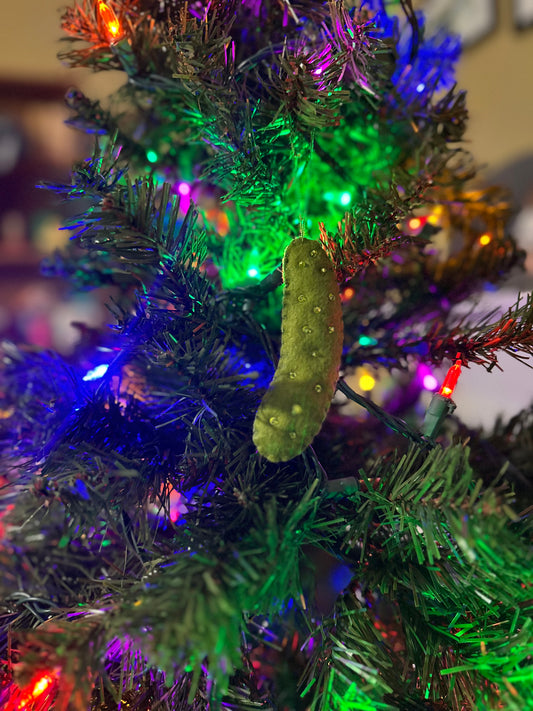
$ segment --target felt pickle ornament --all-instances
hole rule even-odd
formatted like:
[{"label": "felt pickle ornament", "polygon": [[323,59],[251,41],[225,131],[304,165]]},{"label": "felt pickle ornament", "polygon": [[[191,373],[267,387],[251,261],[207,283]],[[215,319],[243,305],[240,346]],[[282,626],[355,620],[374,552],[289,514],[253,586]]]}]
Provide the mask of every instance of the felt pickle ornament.
[{"label": "felt pickle ornament", "polygon": [[253,431],[253,440],[260,454],[273,462],[287,461],[300,454],[312,441],[320,429],[328,411],[337,383],[343,344],[343,324],[340,298],[334,265],[318,241],[306,238],[296,238],[286,248],[283,261],[284,294],[283,292],[280,360],[273,378],[256,414]]}]

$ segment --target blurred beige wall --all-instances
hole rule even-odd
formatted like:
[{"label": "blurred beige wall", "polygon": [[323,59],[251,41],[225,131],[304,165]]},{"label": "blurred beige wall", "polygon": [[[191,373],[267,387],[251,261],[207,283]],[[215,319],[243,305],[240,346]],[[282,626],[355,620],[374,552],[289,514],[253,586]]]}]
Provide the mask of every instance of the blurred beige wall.
[{"label": "blurred beige wall", "polygon": [[58,0],[20,0],[16,2],[3,0],[0,4],[0,25],[2,29],[2,41],[0,45],[0,77],[5,78],[41,79],[48,80],[56,78],[63,73],[56,59],[57,44],[56,40],[60,37],[59,20],[60,14]]},{"label": "blurred beige wall", "polygon": [[0,45],[0,79],[23,80],[57,82],[69,86],[74,85],[93,96],[105,96],[124,81],[124,77],[115,72],[94,73],[87,70],[75,70],[62,66],[57,57],[62,45],[60,38],[65,36],[60,27],[60,19],[64,8],[75,3],[65,0],[0,0],[0,26],[2,30],[2,41]]},{"label": "blurred beige wall", "polygon": [[533,155],[533,26],[519,32],[513,27],[512,2],[508,0],[498,0],[498,28],[478,44],[464,51],[458,66],[457,78],[459,87],[466,89],[470,120],[467,135],[471,149],[478,162],[486,164],[493,170],[504,164],[527,154]]},{"label": "blurred beige wall", "polygon": [[[458,78],[459,86],[467,90],[470,115],[470,125],[467,136],[477,161],[495,169],[516,158],[533,152],[533,91],[531,81],[533,74],[533,28],[517,33],[512,24],[512,1],[498,0],[499,17],[497,30],[474,47],[465,51],[459,65]],[[57,80],[68,85],[77,85],[90,95],[104,96],[124,80],[108,73],[94,74],[86,71],[65,69],[56,59],[61,31],[59,26],[62,4],[57,0],[22,0],[18,2],[3,0],[0,4],[0,25],[2,29],[2,42],[0,46],[0,78],[15,78],[41,80]]]}]

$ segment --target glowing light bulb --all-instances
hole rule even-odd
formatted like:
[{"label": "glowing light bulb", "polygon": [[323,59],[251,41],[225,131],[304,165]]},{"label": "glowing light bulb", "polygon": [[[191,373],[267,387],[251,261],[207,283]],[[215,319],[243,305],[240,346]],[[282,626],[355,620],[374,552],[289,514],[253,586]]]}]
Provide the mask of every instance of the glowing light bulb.
[{"label": "glowing light bulb", "polygon": [[152,150],[148,150],[146,154],[147,159],[150,163],[154,163],[158,161],[158,156],[156,152]]},{"label": "glowing light bulb", "polygon": [[341,300],[343,301],[347,301],[351,299],[354,295],[355,291],[352,287],[348,287],[342,292],[341,296]]},{"label": "glowing light bulb", "polygon": [[427,220],[428,223],[434,226],[439,225],[444,215],[444,207],[441,205],[435,205],[432,209],[430,214],[428,215]]},{"label": "glowing light bulb", "polygon": [[183,213],[187,213],[190,206],[191,200],[191,196],[192,188],[190,184],[184,181],[182,181],[177,184],[176,191],[179,197],[179,208]]},{"label": "glowing light bulb", "polygon": [[421,230],[428,221],[428,216],[424,216],[420,217],[412,217],[408,219],[407,224],[408,229],[413,232],[417,232]]},{"label": "glowing light bulb", "polygon": [[49,674],[44,674],[33,682],[33,684],[25,689],[15,702],[18,702],[17,706],[8,706],[9,711],[29,711],[34,708],[35,701],[45,693],[54,682],[54,677]]},{"label": "glowing light bulb", "polygon": [[52,683],[52,677],[49,675],[45,675],[36,681],[32,690],[31,693],[34,698],[43,694],[46,690]]},{"label": "glowing light bulb", "polygon": [[82,379],[84,381],[90,381],[102,378],[108,370],[109,366],[108,364],[101,364],[88,371]]},{"label": "glowing light bulb", "polygon": [[481,246],[485,246],[489,244],[492,240],[492,238],[490,234],[486,233],[479,237],[479,243]]},{"label": "glowing light bulb", "polygon": [[98,3],[98,12],[106,33],[108,41],[111,43],[115,43],[124,37],[124,31],[114,11],[104,2],[100,0]]},{"label": "glowing light bulb", "polygon": [[379,342],[374,338],[366,335],[361,335],[358,340],[359,344],[360,345],[364,347],[365,346],[370,346],[375,345]]},{"label": "glowing light bulb", "polygon": [[216,230],[221,237],[225,237],[229,233],[230,229],[230,224],[228,214],[223,210],[219,210],[217,215],[216,224]]},{"label": "glowing light bulb", "polygon": [[457,359],[455,364],[449,369],[439,392],[443,397],[450,398],[453,393],[458,381],[459,377],[461,373],[461,360]]},{"label": "glowing light bulb", "polygon": [[259,275],[259,271],[258,269],[254,267],[250,267],[247,272],[247,275],[250,277],[256,277]]},{"label": "glowing light bulb", "polygon": [[423,381],[423,387],[427,390],[433,391],[437,389],[438,385],[438,381],[433,374],[429,373],[424,376]]},{"label": "glowing light bulb", "polygon": [[364,373],[359,380],[359,387],[364,391],[370,391],[375,387],[376,381],[373,376],[368,373]]},{"label": "glowing light bulb", "polygon": [[343,192],[340,197],[340,204],[344,206],[347,206],[351,201],[351,194],[348,192]]}]

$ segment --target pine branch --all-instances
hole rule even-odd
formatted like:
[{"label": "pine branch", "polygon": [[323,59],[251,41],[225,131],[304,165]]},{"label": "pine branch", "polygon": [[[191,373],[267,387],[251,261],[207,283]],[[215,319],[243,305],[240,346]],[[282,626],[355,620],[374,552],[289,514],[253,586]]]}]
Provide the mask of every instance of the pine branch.
[{"label": "pine branch", "polygon": [[[240,634],[242,613],[275,615],[282,611],[289,599],[303,600],[298,563],[303,545],[313,540],[318,532],[316,519],[318,504],[321,499],[314,494],[316,483],[297,502],[283,505],[273,500],[251,504],[255,515],[253,526],[237,543],[225,542],[219,528],[214,537],[197,539],[198,526],[179,529],[178,552],[155,564],[149,574],[150,583],[148,589],[144,585],[134,588],[121,605],[120,613],[113,624],[136,636],[147,624],[151,631],[150,640],[138,639],[152,662],[169,671],[176,665],[200,664],[205,656],[209,656],[209,673],[223,692],[227,687],[227,672],[240,664]],[[174,610],[169,619],[168,610]],[[329,525],[324,521],[320,527]]]},{"label": "pine branch", "polygon": [[453,358],[452,353],[460,353],[465,363],[471,362],[483,365],[489,371],[494,367],[500,368],[496,354],[498,351],[506,353],[520,362],[528,366],[527,360],[533,353],[533,295],[528,294],[522,305],[523,297],[519,295],[515,304],[509,308],[506,314],[496,321],[491,322],[492,314],[485,316],[478,325],[469,325],[466,319],[446,333],[444,324],[437,322],[425,337],[424,341],[428,345],[433,362],[440,362],[445,358]]},{"label": "pine branch", "polygon": [[85,711],[88,707],[91,691],[91,672],[98,667],[98,652],[102,643],[102,628],[97,616],[92,618],[88,616],[71,620],[59,617],[48,621],[32,632],[18,635],[21,642],[19,652],[22,660],[15,666],[15,681],[20,688],[24,688],[35,676],[35,669],[46,670],[53,684],[53,698],[54,708],[63,711],[70,707],[75,711]]},{"label": "pine branch", "polygon": [[[394,603],[402,631],[401,655],[405,663],[404,680],[408,680],[413,662],[421,689],[431,688],[431,698],[446,699],[452,709],[459,709],[465,697],[472,700],[485,679],[493,690],[486,689],[495,698],[495,684],[501,685],[506,678],[508,668],[524,669],[523,679],[529,678],[525,661],[529,653],[530,576],[524,562],[531,556],[526,538],[521,538],[516,527],[517,517],[510,507],[511,495],[494,484],[483,491],[481,480],[476,483],[467,461],[468,452],[459,446],[445,450],[434,450],[422,461],[415,452],[372,473],[372,477],[363,476],[361,487],[349,496],[358,514],[348,518],[348,531],[343,538],[350,558],[367,562],[361,576],[369,590]],[[520,635],[524,645],[517,654],[506,658],[496,650],[508,644],[509,635],[522,629]],[[471,671],[455,683],[461,690],[458,697],[446,674],[460,674],[464,671]],[[489,650],[479,654],[480,642],[483,650],[494,649],[494,661],[488,661]],[[373,667],[383,673],[383,663]],[[454,641],[449,654],[447,650],[452,636]],[[465,630],[472,630],[471,637],[465,636]],[[401,698],[405,691],[395,689]]]},{"label": "pine branch", "polygon": [[390,200],[373,196],[367,202],[360,205],[350,213],[346,213],[343,221],[339,222],[336,235],[330,236],[323,223],[319,223],[321,241],[333,262],[337,267],[338,281],[342,283],[405,245],[413,243],[412,236],[403,234],[397,226],[410,212],[409,206],[396,200],[392,209]]},{"label": "pine branch", "polygon": [[[119,56],[110,51],[110,42],[105,30],[105,25],[98,12],[96,4],[90,0],[78,0],[73,7],[66,8],[62,17],[62,28],[69,37],[62,38],[63,42],[78,45],[82,42],[82,47],[69,50],[59,53],[59,59],[73,67],[89,67],[95,71],[110,70],[119,70],[123,69]],[[142,24],[146,25],[146,18],[139,12],[138,3],[133,0],[122,0],[119,6],[111,2],[117,12],[120,24],[126,28],[126,33],[131,37],[135,37],[138,30],[144,29]],[[146,29],[141,36],[148,37]]]},{"label": "pine branch", "polygon": [[31,472],[40,456],[43,443],[49,442],[53,434],[70,412],[73,402],[77,402],[82,395],[83,388],[74,376],[71,368],[56,354],[30,347],[17,347],[9,342],[3,342],[1,351],[3,368],[0,373],[2,409],[10,416],[3,418],[1,425],[0,445],[6,456],[6,478],[11,481],[14,473],[8,469],[8,463],[14,462],[13,469],[18,472],[21,483],[28,483],[22,473],[25,466]]},{"label": "pine branch", "polygon": [[68,200],[88,199],[92,204],[85,212],[66,222],[64,229],[73,229],[73,237],[82,248],[95,255],[91,268],[96,269],[101,265],[103,282],[112,279],[111,275],[116,274],[118,283],[124,282],[124,271],[148,285],[152,282],[162,263],[174,264],[180,259],[186,269],[201,264],[206,256],[203,234],[193,231],[196,214],[192,207],[185,216],[179,214],[179,202],[175,196],[170,197],[170,186],[167,182],[160,187],[151,179],[130,181],[125,174],[126,168],[120,158],[120,148],[112,139],[103,150],[97,144],[92,158],[77,166],[72,176],[72,185],[42,184]]},{"label": "pine branch", "polygon": [[355,707],[384,710],[396,708],[383,701],[384,696],[391,693],[392,689],[386,681],[392,662],[370,615],[357,602],[356,597],[346,594],[337,601],[334,617],[322,623],[317,632],[317,638],[313,645],[314,651],[302,682],[304,688],[302,695],[309,691],[314,692],[310,707],[311,711],[324,711],[331,709],[338,711],[350,704]]}]

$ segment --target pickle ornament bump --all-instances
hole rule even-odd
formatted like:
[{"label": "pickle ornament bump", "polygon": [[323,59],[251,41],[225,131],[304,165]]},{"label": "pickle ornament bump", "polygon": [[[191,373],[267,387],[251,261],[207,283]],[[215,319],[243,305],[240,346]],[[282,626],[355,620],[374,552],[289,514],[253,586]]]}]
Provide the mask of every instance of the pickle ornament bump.
[{"label": "pickle ornament bump", "polygon": [[259,453],[272,462],[288,461],[305,450],[319,431],[328,411],[336,388],[342,352],[343,328],[341,303],[334,265],[318,241],[299,237],[291,242],[285,252],[283,262],[284,295],[283,294],[280,360],[273,378],[256,414],[253,431],[253,439]]}]

